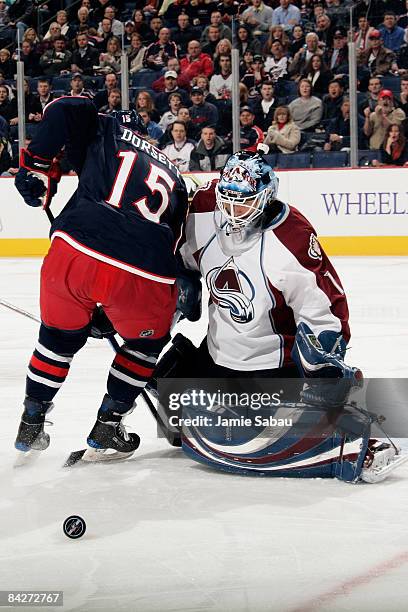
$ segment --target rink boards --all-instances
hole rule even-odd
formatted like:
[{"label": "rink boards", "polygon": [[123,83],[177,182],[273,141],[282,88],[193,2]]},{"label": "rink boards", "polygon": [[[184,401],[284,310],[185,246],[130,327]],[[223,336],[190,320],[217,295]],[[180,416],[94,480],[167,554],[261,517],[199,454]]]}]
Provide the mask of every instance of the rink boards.
[{"label": "rink boards", "polygon": [[[402,168],[379,169],[363,168],[361,169],[299,170],[277,171],[280,181],[278,197],[299,209],[312,223],[323,246],[329,255],[408,255],[408,169]],[[0,256],[13,257],[43,256],[47,251],[49,244],[48,238],[49,224],[47,217],[41,210],[27,207],[15,189],[13,179],[1,178],[0,183],[1,204],[0,209]],[[77,186],[77,177],[62,177],[58,192],[53,201],[52,208],[54,215],[59,212]],[[218,173],[189,173],[184,175],[190,192],[213,178],[218,177]]]}]

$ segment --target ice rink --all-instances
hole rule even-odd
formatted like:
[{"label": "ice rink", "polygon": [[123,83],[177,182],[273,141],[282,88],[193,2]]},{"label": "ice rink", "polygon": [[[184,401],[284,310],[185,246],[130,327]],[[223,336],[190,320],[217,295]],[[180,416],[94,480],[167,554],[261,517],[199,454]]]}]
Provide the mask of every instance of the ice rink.
[{"label": "ice rink", "polygon": [[[37,337],[38,326],[34,321],[0,306],[0,368],[1,392],[0,465],[0,590],[64,590],[64,610],[135,612],[200,611],[303,612],[312,611],[405,612],[408,608],[408,463],[392,474],[385,482],[374,485],[351,485],[336,481],[241,477],[209,470],[194,463],[157,436],[154,421],[142,402],[126,422],[142,437],[141,447],[127,463],[61,469],[62,462],[69,451],[83,447],[99,406],[112,353],[106,342],[91,340],[74,361],[66,384],[55,400],[50,448],[32,465],[14,469],[15,452],[13,444],[22,407],[26,367]],[[367,377],[408,377],[408,258],[332,258],[348,295],[351,317],[352,339],[346,362],[360,367]],[[39,259],[0,259],[0,298],[38,315]],[[69,540],[62,532],[63,519],[77,513],[87,521],[87,533],[81,540]],[[177,327],[198,343],[207,327],[204,319],[197,324],[182,324]]]}]

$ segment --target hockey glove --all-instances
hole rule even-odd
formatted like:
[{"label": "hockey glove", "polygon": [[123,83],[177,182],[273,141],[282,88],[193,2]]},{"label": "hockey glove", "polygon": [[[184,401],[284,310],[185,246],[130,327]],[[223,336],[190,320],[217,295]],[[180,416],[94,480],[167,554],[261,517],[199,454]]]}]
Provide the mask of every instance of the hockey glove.
[{"label": "hockey glove", "polygon": [[176,281],[178,290],[178,294],[176,310],[181,312],[182,316],[190,321],[194,322],[199,320],[201,316],[201,303],[202,289],[200,277],[196,272],[184,269],[178,271]]},{"label": "hockey glove", "polygon": [[101,306],[97,306],[94,310],[91,320],[91,327],[89,335],[94,338],[99,339],[107,338],[115,334],[116,332],[112,324]]},{"label": "hockey glove", "polygon": [[54,160],[45,159],[32,155],[28,150],[22,149],[20,159],[20,167],[15,177],[15,186],[22,196],[27,205],[35,207],[41,206],[48,207],[57,190],[57,186],[61,176],[61,170],[58,162]]}]

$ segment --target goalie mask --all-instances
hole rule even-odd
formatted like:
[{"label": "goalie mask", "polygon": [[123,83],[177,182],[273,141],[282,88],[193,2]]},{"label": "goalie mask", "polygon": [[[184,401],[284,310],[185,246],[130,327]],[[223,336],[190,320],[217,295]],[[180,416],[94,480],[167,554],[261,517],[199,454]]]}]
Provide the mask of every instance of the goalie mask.
[{"label": "goalie mask", "polygon": [[142,136],[147,136],[148,132],[145,124],[141,116],[134,110],[126,110],[124,111],[116,111],[112,112],[112,116],[114,116],[117,121],[121,126],[129,129],[136,132]]},{"label": "goalie mask", "polygon": [[241,229],[259,219],[268,203],[276,198],[279,182],[272,168],[260,154],[242,151],[232,155],[228,160],[223,170],[215,191],[217,206],[232,231]]}]

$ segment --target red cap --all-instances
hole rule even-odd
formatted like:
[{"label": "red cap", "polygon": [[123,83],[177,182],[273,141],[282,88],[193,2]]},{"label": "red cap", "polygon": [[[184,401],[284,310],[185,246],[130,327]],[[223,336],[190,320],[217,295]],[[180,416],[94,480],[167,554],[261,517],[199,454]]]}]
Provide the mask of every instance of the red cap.
[{"label": "red cap", "polygon": [[379,30],[375,29],[374,29],[369,32],[369,38],[373,38],[380,39],[381,37],[381,32]]},{"label": "red cap", "polygon": [[386,89],[382,89],[379,94],[378,97],[378,99],[388,98],[393,99],[393,94],[391,90]]}]

